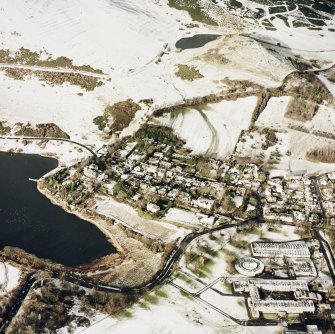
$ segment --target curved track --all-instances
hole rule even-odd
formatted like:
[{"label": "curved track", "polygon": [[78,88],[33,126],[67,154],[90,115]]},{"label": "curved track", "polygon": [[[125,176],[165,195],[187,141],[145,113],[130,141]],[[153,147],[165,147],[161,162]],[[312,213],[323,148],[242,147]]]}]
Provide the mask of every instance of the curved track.
[{"label": "curved track", "polygon": [[97,155],[96,154],[92,149],[85,145],[75,141],[68,139],[59,138],[55,137],[24,137],[6,136],[0,136],[0,140],[30,140],[28,141],[35,140],[40,141],[42,140],[51,141],[68,142],[74,144],[83,148],[86,150],[95,157]]}]

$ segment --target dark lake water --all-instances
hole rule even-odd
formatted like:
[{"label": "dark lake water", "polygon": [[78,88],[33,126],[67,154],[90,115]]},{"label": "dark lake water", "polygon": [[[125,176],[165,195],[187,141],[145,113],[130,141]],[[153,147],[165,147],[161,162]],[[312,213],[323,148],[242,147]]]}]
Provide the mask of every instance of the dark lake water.
[{"label": "dark lake water", "polygon": [[42,258],[46,258],[65,265],[74,266],[90,262],[108,254],[117,252],[115,248],[107,240],[105,236],[100,230],[90,223],[82,220],[73,215],[67,213],[59,207],[54,205],[38,191],[36,183],[28,180],[30,178],[37,179],[58,166],[56,160],[35,155],[13,155],[0,152],[0,248],[7,246],[19,247],[26,251]]},{"label": "dark lake water", "polygon": [[221,35],[211,34],[199,34],[191,37],[186,37],[181,39],[176,42],[175,47],[181,49],[187,49],[198,48],[204,46],[204,45],[221,37]]}]

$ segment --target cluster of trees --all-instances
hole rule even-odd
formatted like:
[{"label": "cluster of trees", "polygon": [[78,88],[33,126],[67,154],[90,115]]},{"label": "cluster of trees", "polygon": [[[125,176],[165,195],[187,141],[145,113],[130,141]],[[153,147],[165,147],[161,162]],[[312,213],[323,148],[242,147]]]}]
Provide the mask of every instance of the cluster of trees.
[{"label": "cluster of trees", "polygon": [[88,309],[93,308],[96,310],[110,314],[117,312],[123,309],[127,306],[135,302],[138,298],[137,296],[124,294],[120,293],[112,293],[114,294],[102,292],[93,289],[89,294],[85,294],[81,299],[82,309],[84,311]]},{"label": "cluster of trees", "polygon": [[175,135],[174,134],[169,127],[162,126],[158,126],[150,125],[147,124],[142,127],[135,133],[134,138],[135,140],[144,139],[151,139],[157,142],[168,145],[174,146],[178,144],[183,144],[183,142]]},{"label": "cluster of trees", "polygon": [[11,129],[10,127],[5,125],[5,122],[0,121],[0,135],[6,135],[10,133]]},{"label": "cluster of trees", "polygon": [[125,128],[129,126],[135,115],[137,111],[141,109],[141,107],[130,99],[119,102],[113,105],[106,108],[103,115],[95,117],[93,121],[98,127],[103,132],[106,128],[111,135],[114,132],[121,131]]},{"label": "cluster of trees", "polygon": [[304,100],[309,101],[315,102],[317,104],[321,104],[324,100],[330,103],[334,100],[330,92],[315,74],[311,72],[307,72],[301,73],[294,72],[286,77],[285,81],[281,89],[284,93],[288,93],[296,97],[299,97]]},{"label": "cluster of trees", "polygon": [[25,333],[23,334],[36,333],[54,333],[60,328],[68,325],[74,318],[74,316],[69,314],[73,300],[74,291],[70,290],[60,290],[52,281],[48,281],[37,291],[33,291],[30,295],[30,297],[26,299],[22,306],[22,311],[13,320],[11,324],[7,329],[7,333],[12,334]]},{"label": "cluster of trees", "polygon": [[291,100],[291,102],[289,103],[287,111],[285,115],[287,117],[304,122],[312,119],[315,115],[318,109],[318,106],[316,102],[311,100],[306,100],[306,99],[302,97],[298,97],[296,98]]},{"label": "cluster of trees", "polygon": [[[22,306],[23,311],[16,316],[7,330],[8,334],[55,333],[59,329],[66,326],[71,327],[71,323],[76,323],[82,326],[90,326],[90,320],[86,317],[93,315],[94,310],[96,310],[110,314],[120,311],[137,300],[138,296],[129,295],[118,293],[109,293],[100,292],[94,289],[87,291],[83,290],[79,286],[63,281],[59,284],[47,277],[40,281],[24,302]],[[80,309],[86,316],[79,316],[74,315],[71,311],[73,306],[79,304]]]},{"label": "cluster of trees", "polygon": [[328,146],[321,148],[312,150],[306,153],[306,158],[308,159],[326,163],[335,163],[335,150],[334,148],[330,146]]},{"label": "cluster of trees", "polygon": [[0,61],[4,63],[16,63],[28,65],[37,66],[69,68],[76,70],[78,70],[103,74],[102,70],[92,68],[90,65],[84,65],[78,66],[74,65],[72,60],[64,56],[61,56],[54,59],[49,54],[47,58],[42,60],[41,57],[42,52],[30,51],[32,50],[22,47],[13,54],[10,50],[6,49],[0,50]]},{"label": "cluster of trees", "polygon": [[[51,137],[58,138],[69,139],[70,137],[66,132],[62,131],[60,127],[53,123],[49,123],[39,124],[33,127],[30,123],[25,124],[21,123],[16,123],[15,126],[19,128],[15,133],[15,135],[20,136],[41,137]],[[7,127],[2,127],[3,129],[7,129]],[[3,124],[0,124],[0,131],[1,129],[1,125]]]}]

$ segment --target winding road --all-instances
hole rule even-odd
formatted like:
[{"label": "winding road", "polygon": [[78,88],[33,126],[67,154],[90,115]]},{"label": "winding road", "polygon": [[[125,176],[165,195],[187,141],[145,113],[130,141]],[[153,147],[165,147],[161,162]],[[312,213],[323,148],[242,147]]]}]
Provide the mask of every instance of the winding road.
[{"label": "winding road", "polygon": [[[100,284],[97,285],[87,282],[81,278],[73,274],[65,275],[65,280],[87,288],[94,288],[98,291],[105,292],[119,292],[134,295],[145,292],[160,285],[170,278],[173,272],[174,266],[180,259],[188,245],[195,239],[201,236],[214,232],[238,226],[242,226],[248,224],[255,219],[251,218],[244,221],[233,224],[224,224],[211,229],[207,229],[197,232],[193,232],[185,236],[174,248],[171,252],[162,269],[156,273],[156,275],[149,281],[141,285],[134,287],[123,287]],[[53,272],[54,277],[57,278],[64,277],[64,272]]]},{"label": "winding road", "polygon": [[5,333],[6,329],[19,310],[31,287],[34,283],[36,280],[33,274],[32,273],[27,276],[26,280],[12,305],[3,321],[0,324],[0,334],[1,334]]},{"label": "winding road", "polygon": [[[214,232],[238,226],[242,226],[247,224],[254,219],[251,218],[250,219],[234,224],[229,224],[221,225],[211,229],[205,229],[199,232],[193,232],[185,236],[172,251],[163,268],[159,271],[156,274],[150,281],[136,287],[123,287],[100,284],[93,284],[86,281],[80,277],[73,274],[64,274],[64,272],[51,271],[52,278],[62,279],[68,282],[76,284],[84,288],[92,289],[103,292],[110,293],[116,292],[123,293],[130,295],[135,295],[146,292],[161,285],[170,278],[173,272],[174,266],[180,259],[188,245],[195,239],[201,236]],[[12,306],[2,322],[0,324],[0,334],[5,333],[5,330],[20,309],[22,303],[36,279],[33,274],[29,274],[25,283],[18,294]]]},{"label": "winding road", "polygon": [[219,136],[216,129],[210,121],[207,116],[201,109],[201,107],[195,107],[195,111],[196,109],[204,120],[207,126],[211,133],[211,142],[206,152],[207,155],[213,155],[218,153],[219,141]]},{"label": "winding road", "polygon": [[[162,269],[149,281],[141,285],[134,287],[124,287],[101,284],[93,284],[72,273],[64,275],[64,272],[60,272],[54,271],[51,273],[54,278],[61,278],[71,283],[74,283],[82,287],[92,289],[103,292],[108,293],[118,292],[130,295],[135,295],[146,292],[161,285],[169,280],[173,273],[175,266],[183,255],[186,248],[193,240],[197,238],[213,232],[224,230],[238,226],[240,227],[248,224],[256,218],[251,218],[241,222],[221,225],[210,229],[205,229],[198,232],[193,232],[185,236],[174,248],[171,252]],[[0,325],[0,334],[4,333],[5,329],[18,311],[22,302],[28,293],[30,288],[36,279],[31,275],[27,280],[17,297],[14,303],[4,321]],[[317,229],[312,229],[313,237],[317,238],[320,242],[321,249],[325,257],[334,280],[335,276],[334,269],[335,260],[330,248],[327,252],[326,248],[330,247],[328,243],[322,236]],[[242,320],[234,318],[217,308],[218,312],[235,322],[244,326],[257,326],[276,325],[279,321],[251,320]],[[213,306],[201,298],[201,296],[195,295],[193,297],[213,308]],[[177,285],[176,288],[181,289]],[[318,190],[316,185],[316,192]]]},{"label": "winding road", "polygon": [[42,140],[49,141],[68,142],[74,144],[83,148],[88,151],[92,156],[96,157],[96,153],[89,147],[85,145],[75,141],[68,139],[59,138],[55,137],[31,137],[13,136],[0,136],[0,140],[24,140],[31,141],[33,140],[40,141]]},{"label": "winding road", "polygon": [[[332,277],[333,283],[335,283],[335,257],[331,247],[328,241],[326,240],[318,229],[313,229],[312,232],[313,237],[317,239],[320,243],[320,247],[322,251],[326,261]],[[321,222],[322,226],[326,226],[326,211],[323,205],[321,193],[317,183],[318,178],[317,177],[312,179],[313,185],[321,208],[322,214],[322,220]]]}]

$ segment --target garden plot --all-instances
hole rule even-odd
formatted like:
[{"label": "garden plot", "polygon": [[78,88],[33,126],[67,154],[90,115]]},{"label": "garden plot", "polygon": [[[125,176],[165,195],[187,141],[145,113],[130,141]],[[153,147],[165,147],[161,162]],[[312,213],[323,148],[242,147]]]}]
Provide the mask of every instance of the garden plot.
[{"label": "garden plot", "polygon": [[257,98],[253,96],[250,97],[237,99],[236,101],[224,101],[217,103],[212,103],[205,106],[207,107],[189,108],[177,113],[172,113],[166,114],[158,119],[161,125],[169,126],[174,130],[175,134],[186,142],[186,147],[190,149],[195,154],[205,154],[218,157],[223,158],[232,153],[242,130],[247,129],[250,125],[252,114],[257,102]]},{"label": "garden plot", "polygon": [[[272,167],[280,162],[287,153],[289,149],[289,137],[285,131],[278,132],[274,132],[275,141],[269,142],[265,133],[262,130],[256,129],[255,130],[249,131],[244,132],[236,146],[235,153],[237,156],[243,159],[260,164],[267,164]],[[286,169],[287,165],[282,168]]]}]

